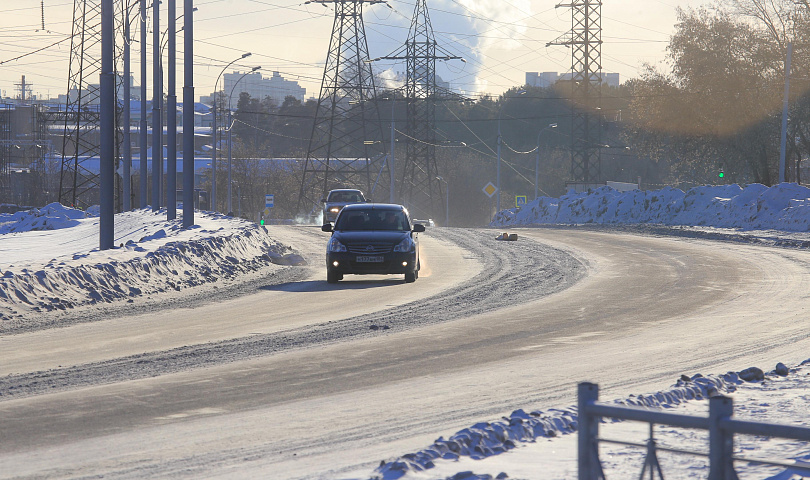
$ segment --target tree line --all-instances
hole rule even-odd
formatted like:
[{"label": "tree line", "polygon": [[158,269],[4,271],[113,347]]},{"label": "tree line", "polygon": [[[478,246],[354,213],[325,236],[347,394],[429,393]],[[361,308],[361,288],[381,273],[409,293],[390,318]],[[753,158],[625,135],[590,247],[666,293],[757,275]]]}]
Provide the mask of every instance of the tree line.
[{"label": "tree line", "polygon": [[[589,113],[601,119],[601,179],[635,183],[652,190],[667,185],[684,188],[710,183],[762,183],[768,186],[778,182],[781,111],[785,83],[784,66],[789,42],[793,44],[787,140],[787,181],[801,182],[801,161],[810,154],[810,100],[808,96],[810,56],[810,7],[790,0],[723,0],[710,6],[678,10],[678,19],[668,45],[665,61],[659,65],[643,64],[641,75],[617,87],[602,85],[600,106]],[[501,168],[502,208],[514,206],[514,195],[534,196],[536,175],[538,195],[560,196],[571,179],[572,116],[571,85],[563,80],[548,88],[517,86],[497,97],[463,98],[456,96],[436,99],[436,156],[440,175],[449,182],[451,223],[461,225],[485,223],[494,211],[494,201],[481,191],[485,184],[496,181],[498,130],[501,134]],[[290,96],[279,106],[270,99],[256,99],[242,93],[234,117],[234,178],[242,188],[243,212],[258,212],[265,192],[277,195],[274,216],[289,218],[299,213],[294,211],[317,102],[301,102]],[[390,121],[395,125],[395,156],[403,158],[406,127],[406,106],[398,92],[382,91],[377,99],[386,145],[390,145]],[[261,158],[299,159],[270,165],[257,161]]]}]

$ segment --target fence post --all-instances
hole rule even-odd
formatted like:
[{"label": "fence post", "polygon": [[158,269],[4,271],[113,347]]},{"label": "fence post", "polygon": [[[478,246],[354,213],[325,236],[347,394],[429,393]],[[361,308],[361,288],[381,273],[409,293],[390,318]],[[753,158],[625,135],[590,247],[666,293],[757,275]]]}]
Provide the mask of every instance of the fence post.
[{"label": "fence post", "polygon": [[599,423],[597,419],[587,413],[587,405],[592,404],[598,400],[599,389],[598,385],[592,383],[584,382],[578,385],[578,480],[593,480],[600,477],[599,473],[600,469],[597,464],[599,462],[597,449],[598,427]]},{"label": "fence post", "polygon": [[723,396],[716,396],[709,399],[709,463],[709,480],[727,480],[735,478],[732,458],[733,454],[733,433],[725,431],[720,425],[720,421],[729,418],[733,415],[733,399]]}]

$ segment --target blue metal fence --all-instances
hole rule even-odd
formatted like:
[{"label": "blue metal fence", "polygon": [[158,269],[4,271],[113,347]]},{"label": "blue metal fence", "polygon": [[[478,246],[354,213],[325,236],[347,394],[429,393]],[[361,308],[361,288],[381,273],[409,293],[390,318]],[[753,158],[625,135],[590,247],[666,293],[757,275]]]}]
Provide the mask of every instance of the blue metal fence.
[{"label": "blue metal fence", "polygon": [[[663,480],[664,474],[657,459],[657,451],[709,457],[709,480],[734,480],[738,478],[734,466],[735,461],[753,463],[790,468],[810,474],[810,467],[773,460],[745,458],[734,454],[734,435],[744,434],[806,441],[810,442],[810,428],[731,419],[733,412],[733,399],[723,396],[716,396],[709,399],[709,417],[703,417],[649,410],[637,407],[610,405],[598,403],[599,386],[591,383],[581,383],[578,387],[578,480],[604,480],[605,476],[599,456],[599,443],[611,443],[646,448],[647,453],[642,468],[640,480],[647,474],[651,480],[657,477]],[[709,434],[709,452],[702,452],[660,447],[656,444],[653,434],[653,425],[665,425],[683,428],[707,430]],[[602,418],[611,418],[649,423],[650,432],[649,439],[645,444],[599,438],[599,423]]]}]

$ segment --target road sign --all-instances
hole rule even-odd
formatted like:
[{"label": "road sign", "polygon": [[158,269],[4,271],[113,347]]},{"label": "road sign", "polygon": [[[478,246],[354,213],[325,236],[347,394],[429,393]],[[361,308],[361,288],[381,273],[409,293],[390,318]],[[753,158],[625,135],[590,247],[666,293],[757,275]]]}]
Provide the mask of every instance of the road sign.
[{"label": "road sign", "polygon": [[268,207],[266,207],[263,212],[263,213],[265,216],[269,216],[270,214],[270,208]]},{"label": "road sign", "polygon": [[527,203],[527,196],[523,195],[519,195],[515,197],[515,201],[516,207],[520,208],[526,205]]},{"label": "road sign", "polygon": [[484,193],[488,195],[490,198],[498,191],[497,187],[490,182],[483,188]]},{"label": "road sign", "polygon": [[265,197],[265,207],[266,209],[273,208],[274,206],[274,195],[272,194],[266,194]]}]

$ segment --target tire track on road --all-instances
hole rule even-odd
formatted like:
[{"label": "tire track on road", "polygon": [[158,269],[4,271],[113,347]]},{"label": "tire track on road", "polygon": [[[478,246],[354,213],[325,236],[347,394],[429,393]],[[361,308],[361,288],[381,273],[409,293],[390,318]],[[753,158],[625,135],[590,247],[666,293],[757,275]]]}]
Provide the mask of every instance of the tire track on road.
[{"label": "tire track on road", "polygon": [[441,241],[454,243],[474,256],[483,266],[481,272],[469,280],[439,294],[403,305],[367,314],[269,334],[263,334],[124,357],[106,361],[44,371],[10,375],[0,379],[0,401],[91,386],[146,378],[252,359],[294,350],[343,342],[379,335],[390,335],[420,327],[467,317],[534,300],[568,288],[587,274],[587,265],[567,252],[532,241],[507,242],[495,240],[493,230],[440,228],[431,230],[430,235]]}]

